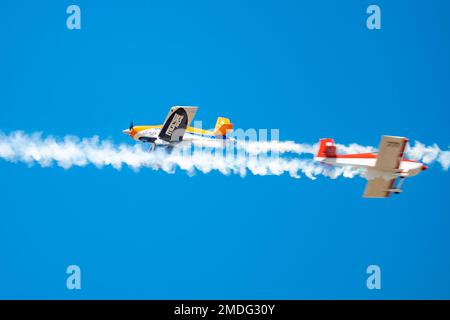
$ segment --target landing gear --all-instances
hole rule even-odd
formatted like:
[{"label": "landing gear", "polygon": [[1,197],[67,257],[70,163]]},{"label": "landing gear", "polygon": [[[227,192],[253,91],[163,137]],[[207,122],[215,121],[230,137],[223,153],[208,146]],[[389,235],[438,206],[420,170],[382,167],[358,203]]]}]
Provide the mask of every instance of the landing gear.
[{"label": "landing gear", "polygon": [[167,153],[171,154],[174,148],[174,146],[170,145],[166,147],[166,149]]},{"label": "landing gear", "polygon": [[157,146],[156,143],[150,143],[150,147],[149,152],[155,151]]},{"label": "landing gear", "polygon": [[405,177],[401,176],[399,181],[397,185],[397,188],[400,189],[401,189],[402,186],[405,180]]},{"label": "landing gear", "polygon": [[397,190],[393,192],[396,194],[400,194],[403,190],[401,188],[405,180],[405,177],[403,176],[398,177],[400,178],[400,179],[395,189],[393,190]]}]

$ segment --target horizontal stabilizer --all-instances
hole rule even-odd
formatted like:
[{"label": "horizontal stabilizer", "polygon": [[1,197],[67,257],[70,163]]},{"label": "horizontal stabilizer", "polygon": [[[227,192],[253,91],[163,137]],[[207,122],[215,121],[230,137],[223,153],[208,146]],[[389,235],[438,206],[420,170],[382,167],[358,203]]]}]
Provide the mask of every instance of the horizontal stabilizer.
[{"label": "horizontal stabilizer", "polygon": [[218,135],[225,136],[226,134],[231,132],[233,128],[233,125],[228,118],[219,117],[217,120],[214,131],[216,135]]}]

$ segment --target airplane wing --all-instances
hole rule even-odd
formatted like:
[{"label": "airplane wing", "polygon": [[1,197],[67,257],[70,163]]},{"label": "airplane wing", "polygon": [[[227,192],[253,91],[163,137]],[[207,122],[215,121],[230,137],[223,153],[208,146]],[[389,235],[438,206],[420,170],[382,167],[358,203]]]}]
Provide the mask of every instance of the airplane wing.
[{"label": "airplane wing", "polygon": [[194,117],[197,111],[198,107],[176,106],[171,108],[162,126],[159,136],[160,139],[169,142],[177,142],[181,141],[187,128],[190,124]]},{"label": "airplane wing", "polygon": [[395,171],[399,168],[404,152],[408,140],[407,138],[391,136],[383,136],[379,146],[379,150],[376,163],[375,168],[382,171]]},{"label": "airplane wing", "polygon": [[367,182],[363,197],[368,198],[384,198],[389,197],[390,193],[389,189],[392,189],[395,181],[395,178],[390,180],[386,180],[386,179],[382,177],[377,177],[379,178],[372,179]]},{"label": "airplane wing", "polygon": [[[380,171],[396,173],[398,170],[403,157],[404,152],[408,139],[403,137],[387,136],[383,136],[380,143],[375,169]],[[370,198],[384,198],[389,196],[394,185],[396,178],[388,180],[382,177],[377,177],[379,178],[372,179],[367,182],[363,197]]]}]

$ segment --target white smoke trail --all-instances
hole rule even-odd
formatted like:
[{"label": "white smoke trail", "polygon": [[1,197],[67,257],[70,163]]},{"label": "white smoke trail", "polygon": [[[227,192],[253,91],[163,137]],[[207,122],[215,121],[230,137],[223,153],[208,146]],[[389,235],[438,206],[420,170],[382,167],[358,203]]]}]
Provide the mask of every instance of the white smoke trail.
[{"label": "white smoke trail", "polygon": [[[328,167],[315,163],[312,158],[307,159],[266,155],[267,151],[281,154],[286,153],[314,155],[316,151],[317,145],[301,144],[290,142],[257,142],[237,143],[236,147],[246,151],[246,153],[230,153],[214,152],[210,149],[204,149],[187,152],[183,149],[175,149],[171,154],[162,149],[150,153],[138,144],[133,146],[122,144],[118,145],[106,140],[101,140],[97,137],[79,139],[74,136],[67,136],[62,139],[51,137],[43,137],[41,133],[28,134],[18,131],[8,134],[0,133],[0,159],[11,162],[21,162],[31,165],[36,163],[43,167],[48,167],[54,164],[66,169],[76,166],[82,167],[91,164],[97,167],[111,166],[116,169],[121,169],[124,165],[136,170],[143,168],[148,168],[173,173],[178,169],[185,171],[189,174],[193,174],[197,171],[208,173],[212,171],[217,171],[223,174],[237,174],[243,177],[249,172],[255,175],[280,175],[286,173],[295,178],[299,178],[302,174],[311,179],[315,179],[320,174],[334,179],[340,176],[350,178],[364,173],[359,170],[350,168],[338,168]],[[446,171],[450,165],[449,151],[443,151],[436,145],[428,147],[416,141],[415,146],[407,150],[411,157],[429,163],[437,160]],[[352,144],[348,146],[338,145],[338,150],[348,153],[355,152],[373,152],[374,148]]]},{"label": "white smoke trail", "polygon": [[192,174],[196,171],[207,173],[216,170],[224,174],[238,174],[244,177],[248,171],[256,175],[280,175],[287,172],[293,177],[300,178],[299,171],[311,178],[321,173],[321,167],[306,159],[287,159],[275,158],[234,156],[230,157],[224,156],[219,153],[213,153],[202,150],[188,154],[181,149],[175,149],[171,154],[162,149],[150,153],[139,145],[115,145],[108,141],[102,141],[97,137],[80,139],[73,136],[66,136],[63,140],[52,137],[43,138],[40,133],[28,135],[22,132],[15,132],[9,135],[0,133],[0,158],[10,162],[23,162],[31,165],[36,163],[46,168],[54,164],[66,169],[76,166],[85,166],[91,163],[97,167],[111,166],[116,169],[120,169],[125,165],[137,170],[143,167],[173,173],[178,168]]},{"label": "white smoke trail", "polygon": [[443,169],[447,171],[450,166],[450,151],[445,151],[441,150],[437,144],[433,144],[432,146],[426,146],[420,142],[416,141],[415,142],[414,146],[409,146],[406,151],[407,156],[414,160],[420,161],[426,164],[430,164],[436,161],[439,162]]},{"label": "white smoke trail", "polygon": [[255,155],[267,153],[272,152],[276,152],[280,154],[287,153],[291,153],[300,155],[303,154],[314,154],[316,151],[316,145],[304,144],[300,144],[290,141],[252,141],[248,142],[241,141],[237,141],[236,148],[241,148],[247,152],[251,155]]}]

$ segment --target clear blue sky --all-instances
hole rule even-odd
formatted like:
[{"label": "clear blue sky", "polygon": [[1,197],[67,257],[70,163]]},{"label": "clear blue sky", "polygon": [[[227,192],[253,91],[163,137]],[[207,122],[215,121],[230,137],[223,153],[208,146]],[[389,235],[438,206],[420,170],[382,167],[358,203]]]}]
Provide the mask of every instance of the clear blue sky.
[{"label": "clear blue sky", "polygon": [[[56,135],[99,136],[119,142],[134,143],[121,133],[132,118],[136,123],[160,123],[171,105],[200,105],[197,119],[212,125],[218,115],[229,116],[239,128],[280,128],[281,139],[312,143],[323,137],[334,137],[338,142],[377,145],[381,134],[398,135],[447,148],[450,138],[448,126],[450,98],[450,3],[446,1],[331,1],[85,1],[11,1],[0,2],[0,130],[7,133],[18,129]],[[216,173],[189,176],[182,172],[171,175],[153,171],[87,167],[70,169],[30,167],[0,161],[0,298],[151,298],[166,299],[263,298],[267,299],[330,298],[450,298],[450,225],[449,174],[436,165],[405,184],[404,194],[380,201],[360,198],[365,182],[361,179],[293,179],[289,177],[226,176]],[[382,269],[382,291],[369,291],[366,287],[366,266],[377,263]],[[366,28],[366,7],[375,2],[382,10],[382,30],[370,31]],[[66,290],[66,266],[78,264],[82,271],[82,291]],[[78,4],[82,12],[82,30],[71,31],[66,28],[67,5]],[[173,194],[160,191],[173,188]]]}]

